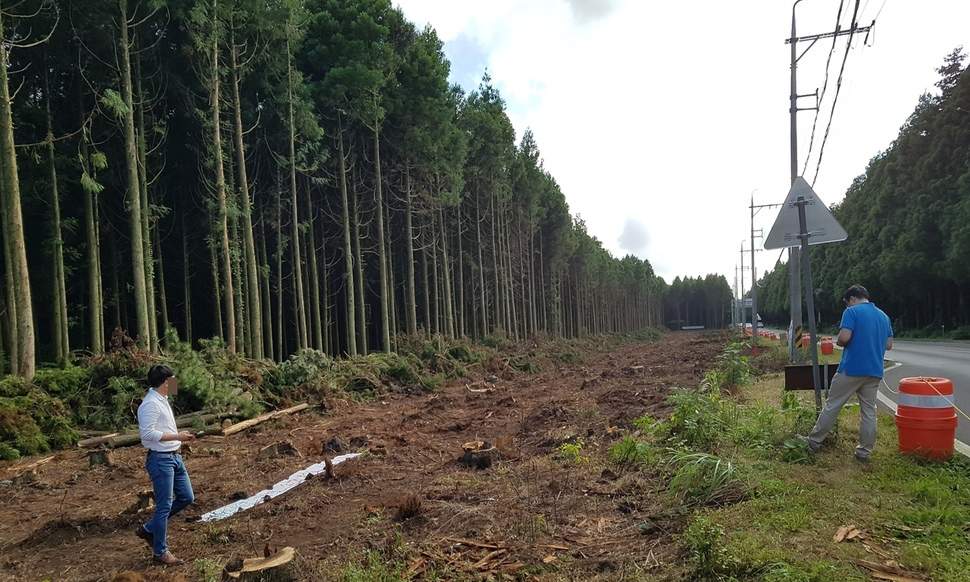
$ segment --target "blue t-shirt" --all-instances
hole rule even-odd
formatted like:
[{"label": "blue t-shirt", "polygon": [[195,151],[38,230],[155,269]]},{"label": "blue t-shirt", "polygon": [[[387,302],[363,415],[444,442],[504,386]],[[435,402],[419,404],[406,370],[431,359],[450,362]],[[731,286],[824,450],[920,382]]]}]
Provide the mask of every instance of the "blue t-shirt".
[{"label": "blue t-shirt", "polygon": [[852,330],[852,336],[848,344],[844,349],[838,372],[848,376],[858,376],[883,377],[884,359],[888,339],[893,336],[891,324],[887,315],[872,303],[862,303],[845,309],[839,328]]}]

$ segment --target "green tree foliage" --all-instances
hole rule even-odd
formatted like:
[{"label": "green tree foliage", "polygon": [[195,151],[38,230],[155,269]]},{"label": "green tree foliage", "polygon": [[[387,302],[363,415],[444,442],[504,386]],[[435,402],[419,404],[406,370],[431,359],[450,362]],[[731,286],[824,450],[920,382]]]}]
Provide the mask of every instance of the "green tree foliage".
[{"label": "green tree foliage", "polygon": [[[563,191],[543,164],[538,137],[529,130],[517,137],[501,95],[488,76],[468,95],[448,82],[450,66],[434,29],[417,30],[389,0],[162,0],[97,2],[26,0],[2,15],[11,93],[6,150],[18,163],[3,162],[4,238],[0,301],[3,369],[32,373],[34,347],[40,360],[72,360],[68,348],[101,354],[126,333],[156,354],[173,331],[197,347],[199,338],[214,337],[244,356],[283,359],[310,347],[330,356],[396,348],[407,334],[518,338],[632,331],[676,319],[712,326],[725,325],[726,300],[721,279],[678,281],[674,296],[646,259],[613,257],[570,211]],[[954,245],[970,246],[964,219],[945,232]],[[966,279],[970,274],[957,255],[940,259]],[[940,89],[954,96],[964,90],[952,79]],[[37,323],[34,338],[16,325],[14,321]],[[10,229],[22,212],[23,238]]]},{"label": "green tree foliage", "polygon": [[[861,283],[869,289],[875,301],[891,316],[897,328],[942,331],[970,325],[970,71],[964,66],[965,54],[958,48],[948,55],[939,70],[938,93],[925,93],[891,145],[871,160],[865,172],[851,184],[843,201],[832,209],[850,236],[844,243],[813,247],[810,251],[816,286],[816,302],[823,324],[836,326],[841,311],[840,296],[850,284]],[[775,321],[787,321],[787,265],[780,264],[762,279],[758,305],[763,317]]]}]

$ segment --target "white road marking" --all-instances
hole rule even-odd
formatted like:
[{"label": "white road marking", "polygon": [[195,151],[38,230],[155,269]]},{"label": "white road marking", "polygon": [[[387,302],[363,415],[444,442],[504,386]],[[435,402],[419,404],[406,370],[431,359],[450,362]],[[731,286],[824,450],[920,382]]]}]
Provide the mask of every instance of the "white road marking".
[{"label": "white road marking", "polygon": [[[883,404],[894,413],[897,411],[897,404],[889,397],[880,388],[877,393],[877,400]],[[970,457],[970,445],[967,444],[955,438],[955,450],[965,456]],[[888,368],[883,372],[887,373],[900,367],[904,364],[897,362]]]}]

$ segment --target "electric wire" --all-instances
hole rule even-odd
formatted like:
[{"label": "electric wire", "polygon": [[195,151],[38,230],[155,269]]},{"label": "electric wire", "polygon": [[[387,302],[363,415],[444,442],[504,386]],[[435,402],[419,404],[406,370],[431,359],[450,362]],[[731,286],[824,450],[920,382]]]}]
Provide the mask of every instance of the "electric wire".
[{"label": "electric wire", "polygon": [[[815,114],[811,132],[808,150],[803,167],[802,175],[804,175],[807,169],[813,149],[817,124],[822,105],[829,81],[830,64],[837,44],[838,34],[832,37],[832,43],[826,61],[824,82],[816,104]],[[844,0],[840,0],[839,7],[837,13],[836,24],[834,30],[838,33],[840,29],[841,18],[844,5]]]},{"label": "electric wire", "polygon": [[824,151],[830,131],[838,99],[841,89],[847,59],[852,46],[852,41],[857,25],[857,19],[860,0],[855,0],[855,2],[849,35],[836,84],[836,88],[831,107],[829,118],[820,148],[814,176],[812,182],[813,187],[818,177],[824,153]]}]

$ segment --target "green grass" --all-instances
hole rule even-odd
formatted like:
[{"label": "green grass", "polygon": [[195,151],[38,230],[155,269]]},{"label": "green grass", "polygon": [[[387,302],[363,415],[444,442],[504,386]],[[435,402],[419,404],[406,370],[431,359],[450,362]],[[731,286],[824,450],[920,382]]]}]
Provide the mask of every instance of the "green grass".
[{"label": "green grass", "polygon": [[[837,429],[818,455],[812,455],[792,436],[808,432],[816,417],[811,393],[782,392],[782,376],[773,373],[743,385],[734,397],[710,391],[683,391],[672,396],[673,413],[659,424],[642,421],[640,432],[616,444],[610,452],[615,462],[635,463],[661,455],[668,460],[666,473],[672,498],[692,507],[702,506],[709,491],[725,480],[743,485],[745,494],[696,512],[679,540],[688,562],[690,580],[797,580],[802,581],[867,580],[868,574],[852,564],[852,560],[886,561],[877,553],[867,551],[859,541],[834,543],[832,537],[841,525],[854,525],[867,534],[864,542],[925,579],[937,581],[970,580],[970,461],[962,457],[941,464],[898,455],[894,422],[887,414],[879,417],[877,446],[870,465],[862,466],[852,458],[858,434],[858,406],[844,409]],[[731,466],[730,476],[712,468]],[[689,466],[688,474],[678,475],[678,467]]]}]

